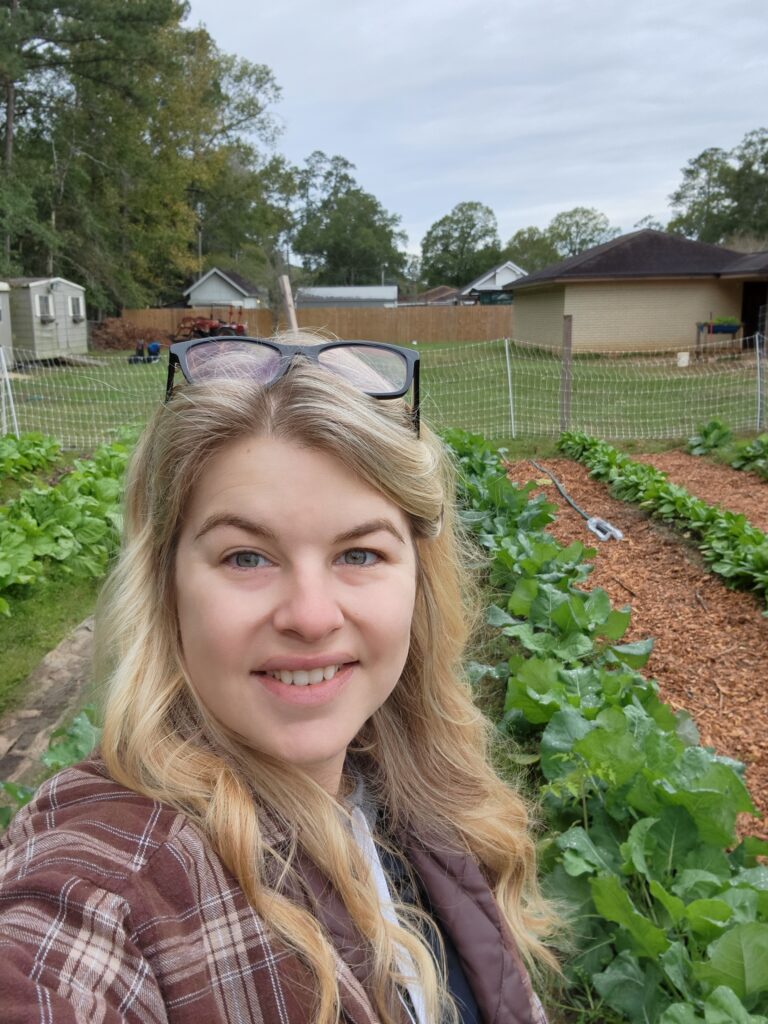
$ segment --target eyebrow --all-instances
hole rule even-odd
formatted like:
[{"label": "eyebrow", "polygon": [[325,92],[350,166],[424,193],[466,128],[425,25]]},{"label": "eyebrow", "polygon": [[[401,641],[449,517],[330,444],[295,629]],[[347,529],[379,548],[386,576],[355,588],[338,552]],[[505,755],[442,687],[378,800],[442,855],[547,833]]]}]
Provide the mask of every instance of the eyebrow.
[{"label": "eyebrow", "polygon": [[397,529],[391,521],[385,518],[377,518],[363,523],[353,528],[338,535],[334,540],[334,544],[346,542],[358,539],[367,535],[381,531],[386,531],[393,535],[400,543],[405,544],[406,542],[401,533]]},{"label": "eyebrow", "polygon": [[[197,540],[207,533],[221,526],[229,526],[268,540],[277,541],[277,536],[275,532],[260,522],[235,514],[227,512],[219,512],[207,517],[195,535],[193,540]],[[395,537],[400,543],[405,544],[405,540],[400,532],[390,520],[385,518],[376,518],[362,523],[337,535],[333,540],[333,545],[356,540],[362,537],[381,531],[386,531]]]},{"label": "eyebrow", "polygon": [[264,525],[258,522],[236,514],[227,512],[219,512],[207,517],[195,535],[193,540],[197,540],[207,533],[219,527],[226,526],[232,527],[273,541],[277,539],[275,533]]}]

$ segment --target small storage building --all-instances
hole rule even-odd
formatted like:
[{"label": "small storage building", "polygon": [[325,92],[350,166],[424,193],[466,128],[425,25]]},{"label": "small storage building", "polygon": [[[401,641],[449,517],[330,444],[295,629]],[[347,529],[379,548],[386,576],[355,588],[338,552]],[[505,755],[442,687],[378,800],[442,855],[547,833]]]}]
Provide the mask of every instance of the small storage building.
[{"label": "small storage building", "polygon": [[0,346],[3,350],[6,364],[9,368],[12,364],[12,341],[10,307],[10,286],[5,282],[0,281]]},{"label": "small storage building", "polygon": [[16,360],[25,358],[40,359],[53,358],[67,353],[76,354],[86,353],[88,339],[84,287],[59,277],[35,278],[10,278],[10,306],[14,354]]}]

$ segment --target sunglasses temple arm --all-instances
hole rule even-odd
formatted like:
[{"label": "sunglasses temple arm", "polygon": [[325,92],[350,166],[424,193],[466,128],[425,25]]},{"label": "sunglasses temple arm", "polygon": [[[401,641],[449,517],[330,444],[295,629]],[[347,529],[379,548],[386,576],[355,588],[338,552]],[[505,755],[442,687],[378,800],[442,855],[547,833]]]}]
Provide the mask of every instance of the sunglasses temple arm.
[{"label": "sunglasses temple arm", "polygon": [[172,394],[176,367],[180,365],[178,359],[174,354],[170,354],[169,357],[168,371],[166,387],[165,402],[168,402]]},{"label": "sunglasses temple arm", "polygon": [[414,367],[413,384],[413,405],[412,414],[414,427],[418,437],[420,430],[420,396],[419,373],[419,364],[417,361]]}]

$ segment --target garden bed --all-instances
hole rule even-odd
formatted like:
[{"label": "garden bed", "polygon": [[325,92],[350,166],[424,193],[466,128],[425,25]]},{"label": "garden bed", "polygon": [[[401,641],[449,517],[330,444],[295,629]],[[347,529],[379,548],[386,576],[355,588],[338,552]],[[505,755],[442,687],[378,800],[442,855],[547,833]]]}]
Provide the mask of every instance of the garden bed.
[{"label": "garden bed", "polygon": [[[643,511],[609,496],[605,485],[589,478],[587,468],[569,460],[551,459],[540,463],[556,475],[575,502],[590,514],[605,518],[624,532],[624,541],[601,543],[588,532],[584,520],[564,502],[548,479],[543,485],[547,498],[559,507],[558,518],[548,529],[564,545],[577,538],[597,549],[588,586],[604,587],[616,605],[631,605],[632,621],[627,640],[655,637],[655,648],[645,672],[659,680],[662,698],[676,708],[684,708],[692,714],[701,732],[702,742],[746,763],[748,784],[763,821],[746,818],[743,831],[768,838],[768,694],[764,685],[768,647],[768,625],[761,602],[751,594],[733,591],[707,569],[699,555],[680,532],[648,517]],[[765,530],[768,525],[768,485],[750,475],[675,452],[642,457],[703,500],[745,515],[754,525]],[[527,461],[511,465],[510,478],[519,481],[537,479],[542,475]]]}]

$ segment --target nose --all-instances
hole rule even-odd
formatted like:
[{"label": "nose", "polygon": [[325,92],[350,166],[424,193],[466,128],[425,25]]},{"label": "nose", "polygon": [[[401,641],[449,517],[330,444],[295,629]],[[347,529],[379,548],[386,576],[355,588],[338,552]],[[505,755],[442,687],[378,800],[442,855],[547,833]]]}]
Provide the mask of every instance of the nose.
[{"label": "nose", "polygon": [[321,571],[294,571],[286,580],[283,591],[274,610],[273,619],[274,626],[279,632],[293,635],[307,642],[315,642],[323,639],[338,630],[344,624],[344,614],[334,589],[333,580]]}]

